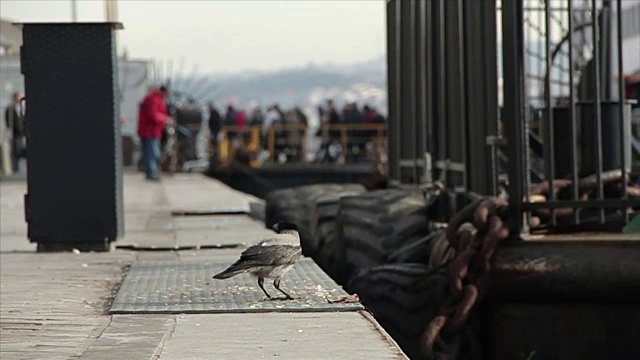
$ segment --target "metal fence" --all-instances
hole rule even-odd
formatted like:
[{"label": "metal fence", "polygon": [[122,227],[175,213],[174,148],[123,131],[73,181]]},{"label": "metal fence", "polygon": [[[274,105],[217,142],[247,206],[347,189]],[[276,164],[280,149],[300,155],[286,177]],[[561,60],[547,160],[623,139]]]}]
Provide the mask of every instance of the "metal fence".
[{"label": "metal fence", "polygon": [[524,230],[571,228],[577,226],[599,228],[619,228],[628,222],[631,208],[640,206],[639,188],[631,183],[631,102],[626,101],[623,77],[623,14],[621,1],[601,1],[516,0],[502,1],[501,16],[502,31],[504,111],[501,121],[506,144],[509,199],[519,216],[513,216],[513,228]]},{"label": "metal fence", "polygon": [[441,0],[387,0],[389,124],[389,172],[392,183],[421,184],[438,177],[450,188],[460,187],[482,194],[498,194],[502,188],[506,189],[516,214],[512,227],[515,232],[594,226],[620,229],[628,221],[631,208],[639,206],[638,175],[631,172],[631,131],[631,107],[636,105],[626,99],[623,77],[626,73],[623,64],[637,50],[622,40],[637,29],[634,9],[625,11],[625,1],[607,0],[492,0],[482,1]]}]

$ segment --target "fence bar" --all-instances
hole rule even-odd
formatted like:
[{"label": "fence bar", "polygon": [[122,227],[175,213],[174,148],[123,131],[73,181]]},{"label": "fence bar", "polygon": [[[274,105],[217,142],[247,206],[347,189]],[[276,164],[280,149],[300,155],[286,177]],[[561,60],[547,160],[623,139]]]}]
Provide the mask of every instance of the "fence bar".
[{"label": "fence bar", "polygon": [[[622,23],[622,0],[616,0],[617,26],[617,46],[618,68],[619,102],[619,113],[620,131],[621,137],[620,141],[621,161],[623,199],[627,199],[627,180],[626,157],[626,149],[624,129],[625,129],[624,111],[625,101],[625,92],[623,60]],[[629,220],[629,216],[626,206],[623,210],[624,221],[626,224]]]},{"label": "fence bar", "polygon": [[[421,124],[420,130],[418,137],[421,141],[421,154],[417,154],[422,158],[428,152],[432,142],[430,134],[430,129],[432,121],[430,114],[433,108],[432,103],[431,83],[432,77],[431,66],[432,62],[431,49],[432,43],[429,39],[433,32],[427,30],[427,24],[431,23],[431,3],[423,1],[419,1],[419,8],[417,16],[421,21],[419,22],[418,51],[418,67],[420,70],[419,87],[421,96],[420,100],[421,102],[419,117]],[[432,180],[425,176],[427,169],[422,170],[423,177],[421,182],[429,182]]]},{"label": "fence bar", "polygon": [[386,5],[387,7],[387,42],[388,92],[388,105],[389,109],[388,132],[388,157],[389,161],[388,165],[389,177],[392,182],[396,182],[400,180],[399,167],[399,161],[400,155],[397,150],[396,138],[400,128],[401,115],[400,92],[400,60],[399,5],[398,1],[388,1]]},{"label": "fence bar", "polygon": [[[418,60],[417,57],[419,46],[417,45],[416,36],[418,31],[416,26],[417,6],[417,0],[411,0],[409,9],[411,14],[410,19],[410,28],[409,41],[411,48],[409,52],[411,56],[411,61],[409,61],[410,71],[415,76],[410,76],[410,84],[411,94],[405,94],[410,97],[411,110],[412,108],[410,119],[412,135],[409,140],[410,142],[410,154],[411,158],[415,159],[419,158],[417,148],[418,150],[419,135],[417,119],[417,78],[418,73],[416,64]],[[418,167],[415,161],[412,167],[412,182],[415,184],[419,184]],[[402,159],[407,155],[403,155]]]},{"label": "fence bar", "polygon": [[[600,28],[598,22],[597,0],[592,0],[592,28],[593,48],[594,74],[593,78],[594,96],[594,108],[596,127],[596,133],[597,137],[596,142],[596,167],[595,167],[597,183],[597,196],[598,200],[603,200],[604,196],[603,192],[602,169],[602,131],[601,116],[600,71],[600,53],[599,49],[600,45],[599,32]],[[600,221],[603,225],[605,221],[605,214],[603,209],[600,209]]]},{"label": "fence bar", "polygon": [[509,178],[509,197],[513,200],[515,216],[511,219],[511,228],[513,233],[518,234],[523,231],[522,202],[524,193],[523,184],[524,150],[523,145],[522,127],[524,116],[524,56],[523,19],[523,0],[502,1],[503,12],[502,17],[503,41],[502,40],[503,51],[504,105],[504,115],[503,119],[507,143],[509,158],[508,174]]},{"label": "fence bar", "polygon": [[[455,17],[450,17],[450,20],[453,20],[457,26],[456,37],[456,41],[457,73],[456,91],[459,95],[460,102],[458,107],[459,111],[458,124],[460,133],[459,135],[462,140],[460,145],[462,155],[454,160],[467,164],[468,160],[467,152],[469,147],[468,142],[469,137],[467,134],[468,129],[467,124],[467,117],[466,108],[469,99],[466,97],[465,84],[465,64],[464,23],[464,16],[463,12],[464,0],[457,0],[455,7],[456,12]],[[465,188],[469,188],[469,175],[468,166],[466,166],[462,181]],[[475,15],[480,17],[480,14]],[[480,62],[480,59],[475,60]]]},{"label": "fence bar", "polygon": [[399,162],[402,158],[402,153],[401,142],[402,138],[401,133],[403,117],[402,100],[402,54],[402,45],[401,41],[404,34],[402,34],[402,1],[396,1],[395,4],[395,60],[395,77],[396,81],[395,86],[395,98],[396,109],[395,114],[396,118],[394,119],[395,123],[394,143],[389,145],[394,147],[396,158],[396,172],[397,180],[402,181],[402,167]]},{"label": "fence bar", "polygon": [[437,87],[438,100],[436,121],[438,132],[438,150],[436,160],[445,160],[448,158],[447,145],[447,129],[446,106],[446,79],[444,75],[447,58],[445,43],[445,10],[446,0],[440,0],[437,4],[437,11],[435,22],[438,26],[436,33],[437,34],[436,51],[438,58],[438,63],[437,70],[438,74],[437,78],[438,82]]},{"label": "fence bar", "polygon": [[[555,153],[554,149],[555,145],[553,116],[552,112],[551,95],[551,87],[550,83],[551,73],[551,35],[550,10],[548,10],[550,4],[550,0],[545,0],[545,6],[547,9],[545,12],[545,40],[546,52],[545,56],[547,76],[545,78],[545,97],[546,109],[545,118],[547,131],[546,132],[547,136],[545,149],[547,150],[547,157],[545,160],[547,167],[547,180],[549,184],[549,189],[553,189],[553,181],[555,178]],[[555,211],[552,210],[551,222],[554,227],[557,223]],[[549,194],[552,201],[554,201],[556,196],[554,191],[550,191]]]},{"label": "fence bar", "polygon": [[619,208],[622,206],[637,206],[640,200],[636,198],[619,199],[617,198],[607,198],[609,199],[595,200],[567,200],[551,202],[529,203],[525,203],[520,207],[524,210],[545,209],[574,208]]},{"label": "fence bar", "polygon": [[[569,59],[570,69],[569,73],[570,93],[570,110],[571,132],[571,145],[572,171],[571,175],[573,195],[572,199],[577,201],[579,198],[578,180],[579,182],[578,167],[578,152],[577,129],[576,106],[576,98],[574,82],[574,52],[573,33],[574,29],[573,16],[573,5],[571,0],[567,0],[567,5],[569,14],[568,18],[569,44]],[[580,211],[575,211],[573,215],[575,225],[580,223]]]}]

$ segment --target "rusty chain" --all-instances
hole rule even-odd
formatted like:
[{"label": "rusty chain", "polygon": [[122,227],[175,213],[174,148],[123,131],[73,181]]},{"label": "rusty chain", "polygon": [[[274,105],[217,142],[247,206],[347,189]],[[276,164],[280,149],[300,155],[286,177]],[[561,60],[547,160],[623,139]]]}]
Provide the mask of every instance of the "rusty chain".
[{"label": "rusty chain", "polygon": [[488,273],[490,269],[490,262],[499,241],[508,237],[509,231],[503,219],[506,217],[508,205],[507,201],[494,197],[476,201],[463,209],[452,218],[446,232],[447,240],[450,246],[456,250],[455,255],[448,265],[449,278],[441,290],[440,308],[437,314],[428,325],[423,335],[423,348],[428,359],[455,359],[460,350],[462,340],[459,334],[475,304],[483,297],[486,292]]}]

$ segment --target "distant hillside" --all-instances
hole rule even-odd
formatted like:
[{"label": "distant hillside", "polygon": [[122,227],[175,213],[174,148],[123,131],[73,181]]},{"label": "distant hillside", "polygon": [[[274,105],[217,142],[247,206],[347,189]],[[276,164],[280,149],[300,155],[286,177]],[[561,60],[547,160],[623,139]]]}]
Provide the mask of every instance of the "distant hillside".
[{"label": "distant hillside", "polygon": [[[213,98],[221,107],[230,102],[244,108],[257,105],[264,106],[277,102],[286,108],[294,105],[298,105],[304,108],[313,109],[327,98],[333,98],[340,104],[346,101],[356,101],[361,105],[367,103],[379,108],[383,113],[387,113],[386,78],[386,59],[382,56],[362,63],[343,65],[336,65],[328,64],[322,65],[310,64],[304,67],[287,69],[271,72],[248,71],[236,74],[221,74],[204,78],[176,80],[177,84],[188,84],[207,83],[202,88],[215,87],[209,94],[196,91],[198,100],[205,102]],[[181,87],[177,90],[189,91],[188,88]]]}]

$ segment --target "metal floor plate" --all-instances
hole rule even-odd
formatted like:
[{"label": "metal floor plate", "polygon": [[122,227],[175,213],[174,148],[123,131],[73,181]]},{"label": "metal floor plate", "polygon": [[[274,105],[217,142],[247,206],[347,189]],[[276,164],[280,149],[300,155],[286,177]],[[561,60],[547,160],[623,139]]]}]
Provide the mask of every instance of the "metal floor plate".
[{"label": "metal floor plate", "polygon": [[[256,279],[246,273],[224,280],[211,279],[213,275],[223,270],[234,261],[235,257],[222,257],[213,259],[162,261],[138,261],[132,265],[110,308],[111,314],[140,313],[229,313],[252,312],[307,312],[330,311],[352,311],[364,309],[361,303],[335,302],[349,295],[310,259],[302,258],[282,280],[281,287],[293,296],[296,300],[267,300],[264,294],[258,286]],[[270,281],[265,281],[265,288],[272,296],[285,297],[275,289]]]}]

